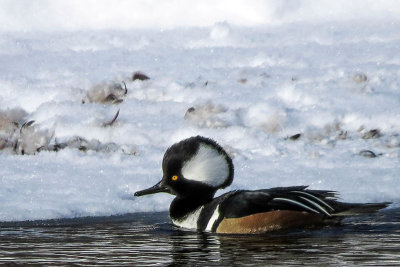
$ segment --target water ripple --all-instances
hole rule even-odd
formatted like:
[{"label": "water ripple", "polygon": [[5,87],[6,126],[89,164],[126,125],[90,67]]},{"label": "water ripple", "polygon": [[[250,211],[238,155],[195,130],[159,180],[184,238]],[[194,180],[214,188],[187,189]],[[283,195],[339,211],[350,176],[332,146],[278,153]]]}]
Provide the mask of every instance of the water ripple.
[{"label": "water ripple", "polygon": [[168,213],[134,214],[112,217],[26,222],[0,223],[0,264],[16,263],[21,264],[94,266],[92,265],[165,266],[197,266],[202,265],[213,266],[296,265],[318,266],[322,263],[329,266],[346,265],[360,265],[367,266],[400,264],[400,256],[398,252],[400,245],[400,209],[393,209],[378,214],[347,219],[342,226],[310,230],[303,230],[260,235],[218,235],[178,230],[169,223]]}]

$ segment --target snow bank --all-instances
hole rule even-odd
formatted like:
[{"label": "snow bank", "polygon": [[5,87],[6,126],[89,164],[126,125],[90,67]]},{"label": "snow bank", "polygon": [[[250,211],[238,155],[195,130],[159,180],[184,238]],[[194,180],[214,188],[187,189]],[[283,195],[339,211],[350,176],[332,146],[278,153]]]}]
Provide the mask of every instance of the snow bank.
[{"label": "snow bank", "polygon": [[[164,151],[175,142],[193,135],[203,135],[215,139],[234,157],[235,179],[230,189],[247,188],[253,189],[279,186],[308,185],[313,189],[326,189],[339,191],[344,201],[365,202],[394,201],[393,207],[399,207],[400,111],[400,62],[398,55],[400,22],[392,17],[400,10],[394,6],[395,1],[351,1],[327,2],[305,1],[221,1],[211,7],[211,2],[164,1],[122,2],[111,7],[104,2],[50,1],[2,1],[0,48],[0,209],[0,221],[108,215],[131,212],[167,210],[172,196],[162,194],[134,199],[133,193],[156,183],[162,177],[161,164]],[[134,71],[140,71],[149,76],[148,80],[131,80]],[[38,141],[26,146],[32,136]],[[268,27],[242,27],[268,24]],[[119,109],[119,117],[110,123]]]},{"label": "snow bank", "polygon": [[397,20],[400,16],[400,8],[397,1],[393,0],[380,1],[366,0],[358,0],[348,1],[344,0],[334,1],[288,0],[284,1],[262,0],[220,0],[216,1],[210,0],[192,0],[188,1],[182,0],[137,0],[133,1],[125,0],[114,1],[98,0],[89,0],[85,1],[73,0],[58,1],[44,0],[33,1],[25,0],[1,0],[0,5],[0,32],[19,31],[66,31],[89,30],[116,29],[123,30],[145,28],[169,29],[177,27],[201,27],[210,26],[218,22],[226,22],[233,25],[248,26],[255,26],[299,22],[342,21],[364,19],[392,19]]}]

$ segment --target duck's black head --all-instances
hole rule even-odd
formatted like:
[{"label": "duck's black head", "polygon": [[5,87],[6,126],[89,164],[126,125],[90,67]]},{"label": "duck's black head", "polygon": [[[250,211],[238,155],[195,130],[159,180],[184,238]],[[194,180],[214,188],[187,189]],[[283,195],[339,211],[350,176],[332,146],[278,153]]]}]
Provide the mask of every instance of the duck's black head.
[{"label": "duck's black head", "polygon": [[171,146],[165,153],[162,164],[163,174],[162,180],[152,187],[135,193],[135,196],[139,196],[161,192],[166,192],[184,198],[188,197],[205,195],[209,196],[214,194],[218,189],[227,187],[233,182],[234,169],[233,164],[231,159],[224,149],[214,141],[208,138],[196,136],[181,141]]}]

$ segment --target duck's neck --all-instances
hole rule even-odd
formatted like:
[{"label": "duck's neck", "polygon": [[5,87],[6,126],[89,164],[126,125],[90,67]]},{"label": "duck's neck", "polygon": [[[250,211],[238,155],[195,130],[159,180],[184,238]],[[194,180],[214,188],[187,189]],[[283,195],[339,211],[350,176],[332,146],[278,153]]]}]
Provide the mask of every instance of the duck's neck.
[{"label": "duck's neck", "polygon": [[169,209],[170,217],[174,220],[178,220],[186,217],[187,215],[196,210],[200,207],[212,201],[212,200],[214,196],[215,192],[207,192],[209,193],[198,194],[191,196],[181,197],[177,196],[172,202]]}]

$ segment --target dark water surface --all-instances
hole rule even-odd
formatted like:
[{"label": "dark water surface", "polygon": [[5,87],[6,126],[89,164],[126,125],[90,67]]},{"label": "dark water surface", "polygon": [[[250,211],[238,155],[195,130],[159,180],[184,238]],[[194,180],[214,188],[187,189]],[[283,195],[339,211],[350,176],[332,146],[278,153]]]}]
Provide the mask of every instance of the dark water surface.
[{"label": "dark water surface", "polygon": [[364,266],[371,265],[400,266],[400,209],[390,209],[376,214],[348,219],[340,226],[330,227],[312,230],[302,230],[260,235],[219,235],[182,231],[172,227],[167,213],[152,213],[132,214],[121,216],[41,221],[0,223],[0,264],[5,265],[15,263],[21,264],[89,266],[93,265],[166,266],[228,266],[243,265],[254,266],[299,265],[314,266],[318,265],[327,266]]}]

